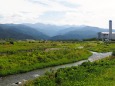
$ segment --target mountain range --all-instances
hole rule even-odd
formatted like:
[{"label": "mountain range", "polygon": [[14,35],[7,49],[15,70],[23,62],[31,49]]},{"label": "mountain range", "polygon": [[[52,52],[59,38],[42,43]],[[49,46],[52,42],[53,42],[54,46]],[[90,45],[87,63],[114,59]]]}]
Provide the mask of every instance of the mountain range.
[{"label": "mountain range", "polygon": [[[68,25],[64,25],[60,26],[47,24],[38,23],[34,24],[25,23],[23,24],[0,24],[0,39],[6,39],[10,38],[17,39],[30,39],[41,40],[39,39],[48,40],[69,40],[80,39],[80,40],[82,39],[95,38],[97,37],[97,33],[100,32],[107,32],[108,30],[109,29],[97,28],[99,27],[86,26],[82,25],[84,26]],[[113,31],[115,31],[114,29]]]}]

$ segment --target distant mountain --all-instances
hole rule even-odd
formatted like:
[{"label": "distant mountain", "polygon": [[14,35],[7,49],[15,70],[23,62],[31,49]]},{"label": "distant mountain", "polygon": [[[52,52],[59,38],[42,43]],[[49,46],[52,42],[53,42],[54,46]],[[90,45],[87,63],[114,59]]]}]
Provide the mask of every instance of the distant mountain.
[{"label": "distant mountain", "polygon": [[[79,40],[84,39],[95,38],[97,37],[97,33],[100,32],[108,32],[108,29],[98,28],[99,27],[85,26],[81,26],[69,25],[59,26],[47,24],[35,23],[37,24],[0,24],[0,38],[7,38],[22,39],[36,39],[51,40],[70,40],[81,39]],[[115,31],[114,29],[113,31]]]},{"label": "distant mountain", "polygon": [[37,23],[33,24],[25,23],[27,24],[23,24],[25,25],[35,29],[51,37],[54,36],[58,35],[58,33],[61,29],[62,30],[66,28],[69,28],[71,26],[67,25],[59,26],[47,24]]},{"label": "distant mountain", "polygon": [[107,31],[109,30],[101,28],[89,26],[75,26],[73,27],[66,28],[64,29],[59,31],[58,34],[60,35],[65,34],[72,31],[89,31],[90,30],[96,32]]},{"label": "distant mountain", "polygon": [[95,27],[88,26],[82,25],[83,26],[69,25],[65,25],[59,26],[47,24],[37,23],[35,24],[24,24],[35,29],[51,37],[50,38],[51,40],[55,40],[59,39],[57,40],[61,39],[59,40],[68,39],[81,39],[90,38],[97,37],[97,33],[100,32],[104,31],[105,32],[109,31],[106,29]]},{"label": "distant mountain", "polygon": [[0,39],[6,39],[10,38],[17,39],[34,39],[32,36],[26,35],[15,31],[10,29],[4,29],[4,28],[0,26]]},{"label": "distant mountain", "polygon": [[46,35],[30,27],[20,24],[0,24],[0,38],[9,38],[22,39],[47,39],[50,38]]},{"label": "distant mountain", "polygon": [[97,38],[97,33],[100,32],[106,32],[109,30],[105,29],[104,29],[96,27],[86,26],[82,26],[84,27],[73,27],[67,28],[59,32],[59,35],[52,37],[51,40],[65,40],[70,39],[68,40],[73,39],[82,39],[93,38]]},{"label": "distant mountain", "polygon": [[70,26],[70,27],[63,29],[57,32],[59,33],[56,34],[61,35],[68,33],[68,32],[77,30],[82,28],[86,26]]}]

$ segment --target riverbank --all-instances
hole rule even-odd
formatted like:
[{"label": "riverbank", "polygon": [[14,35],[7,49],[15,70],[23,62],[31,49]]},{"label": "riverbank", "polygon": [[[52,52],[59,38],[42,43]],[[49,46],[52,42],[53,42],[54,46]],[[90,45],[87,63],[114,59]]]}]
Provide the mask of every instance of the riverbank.
[{"label": "riverbank", "polygon": [[[89,59],[84,62],[82,63],[84,64],[80,63],[83,65],[78,66],[74,66],[67,68],[69,67],[59,69],[56,71],[51,71],[47,73],[43,76],[37,78],[33,80],[28,81],[24,86],[38,86],[36,85],[43,86],[69,86],[73,85],[78,86],[100,86],[98,85],[105,86],[115,86],[115,75],[114,77],[115,73],[115,57],[110,56],[110,57],[108,56],[112,54],[111,52],[105,53],[99,53],[93,52],[93,54]],[[108,58],[105,58],[106,57]],[[100,60],[101,59],[103,60]],[[96,62],[93,62],[94,61]]]},{"label": "riverbank", "polygon": [[14,74],[27,72],[30,71],[37,69],[39,69],[52,66],[60,65],[74,62],[86,59],[93,54],[90,53],[90,52],[84,49],[74,49],[68,48],[70,49],[64,49],[49,51],[48,52],[44,51],[39,51],[29,52],[28,54],[28,52],[13,54],[14,55],[2,56],[0,58],[0,77],[7,76],[5,75],[10,75]]},{"label": "riverbank", "polygon": [[[80,65],[85,62],[88,62],[88,60],[84,60],[77,62],[63,65],[53,67],[43,68],[45,69],[40,69],[25,73],[21,74],[12,75],[4,77],[0,79],[0,86],[8,86],[6,85],[11,86],[15,85],[13,86],[17,85],[15,83],[19,82],[23,82],[23,80],[31,80],[35,78],[37,78],[35,77],[39,75],[40,76],[45,74],[46,72],[52,70],[50,69],[55,70],[56,70],[60,68],[62,68],[76,66]],[[88,58],[90,58],[91,59],[92,57],[93,62],[94,60],[93,59],[96,58],[95,54],[96,56],[98,54],[102,56],[102,53],[93,53],[94,54]],[[103,53],[104,56],[106,54],[106,58],[107,57],[111,55],[111,52],[109,53]],[[98,58],[100,59],[103,57]],[[95,56],[94,58],[92,56]],[[96,60],[97,60],[99,59],[94,59]]]}]

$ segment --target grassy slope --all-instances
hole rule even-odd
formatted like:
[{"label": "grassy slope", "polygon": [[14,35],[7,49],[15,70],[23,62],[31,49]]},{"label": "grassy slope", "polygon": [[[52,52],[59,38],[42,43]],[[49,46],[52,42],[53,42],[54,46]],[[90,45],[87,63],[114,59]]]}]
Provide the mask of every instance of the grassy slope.
[{"label": "grassy slope", "polygon": [[88,62],[83,64],[83,65],[76,67],[66,68],[57,70],[57,72],[51,71],[53,72],[47,73],[46,74],[46,75],[36,79],[32,81],[27,82],[25,86],[115,86],[115,57],[111,57],[113,58],[107,58],[103,60],[97,61],[92,63]]},{"label": "grassy slope", "polygon": [[[74,49],[79,46],[81,45],[79,44],[68,43],[54,42],[50,42],[44,43],[46,42],[41,43],[35,42],[30,43],[28,42],[15,42],[14,45],[8,44],[8,43],[0,45],[0,76],[3,76],[13,74],[25,72],[40,68],[44,68],[45,67],[58,65],[62,64],[69,63],[81,60],[86,59],[92,54],[86,50],[82,49]],[[45,50],[48,48],[62,48],[59,50],[55,50],[46,52]]]}]

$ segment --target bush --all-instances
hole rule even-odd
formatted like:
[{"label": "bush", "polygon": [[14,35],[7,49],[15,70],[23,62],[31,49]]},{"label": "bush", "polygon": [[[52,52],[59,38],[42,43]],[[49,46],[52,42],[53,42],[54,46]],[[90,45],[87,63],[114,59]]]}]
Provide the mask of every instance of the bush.
[{"label": "bush", "polygon": [[[115,76],[114,78],[115,72],[115,68],[114,63],[115,65],[115,59],[111,60],[106,58],[107,59],[105,59],[98,61],[91,63],[93,62],[86,62],[84,63],[80,66],[76,66],[72,67],[64,68],[59,69],[56,71],[47,72],[47,74],[43,76],[41,76],[34,80],[26,82],[24,86],[100,86],[98,85],[105,86],[115,86]],[[109,64],[109,67],[106,65]]]},{"label": "bush", "polygon": [[115,49],[112,53],[112,56],[115,56]]},{"label": "bush", "polygon": [[12,41],[8,42],[13,45],[15,43]]}]

